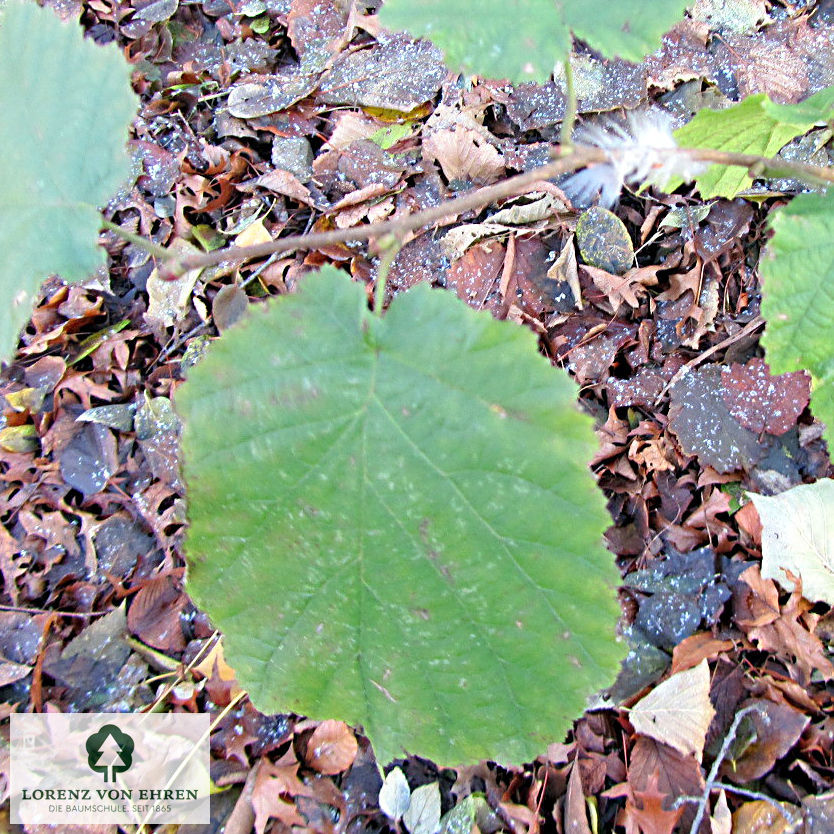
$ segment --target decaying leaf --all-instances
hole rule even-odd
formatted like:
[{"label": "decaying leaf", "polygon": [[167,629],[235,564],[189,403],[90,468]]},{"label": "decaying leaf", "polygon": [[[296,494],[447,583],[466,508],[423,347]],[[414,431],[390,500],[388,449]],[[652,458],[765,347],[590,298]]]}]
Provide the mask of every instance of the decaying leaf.
[{"label": "decaying leaf", "polygon": [[808,404],[811,391],[810,378],[804,371],[771,376],[767,365],[762,359],[754,358],[744,365],[735,363],[722,369],[722,396],[730,412],[743,426],[757,433],[766,432],[775,435],[782,435],[796,424],[797,419]]},{"label": "decaying leaf", "polygon": [[260,760],[251,799],[255,815],[255,831],[259,834],[263,834],[269,819],[274,818],[288,826],[306,826],[306,820],[300,815],[295,802],[296,797],[303,796],[315,798],[315,792],[298,777],[298,763],[295,759],[292,749],[277,762],[273,763],[267,757]]},{"label": "decaying leaf", "polygon": [[434,97],[446,73],[440,51],[428,41],[416,41],[400,36],[367,49],[341,54],[320,81],[320,100],[329,104],[345,104],[408,112]]},{"label": "decaying leaf", "polygon": [[665,793],[658,789],[659,773],[655,772],[651,776],[645,789],[641,791],[636,791],[632,789],[627,808],[627,812],[638,825],[642,834],[672,834],[685,809],[683,806],[668,808],[670,797]]},{"label": "decaying leaf", "polygon": [[683,754],[693,754],[701,761],[706,734],[715,712],[709,699],[710,679],[708,663],[704,660],[693,668],[676,674],[663,682],[631,709],[628,719],[637,732],[671,746]]},{"label": "decaying leaf", "polygon": [[425,137],[422,145],[424,158],[438,163],[449,181],[492,183],[504,173],[504,161],[498,150],[486,141],[480,133],[460,127],[449,130],[438,130]]},{"label": "decaying leaf", "polygon": [[803,593],[809,600],[825,602],[834,606],[834,507],[834,480],[825,478],[811,484],[800,485],[774,496],[750,495],[762,521],[762,576],[778,581],[784,588],[793,589],[794,583],[788,576],[788,571],[802,580]]},{"label": "decaying leaf", "polygon": [[227,105],[229,112],[235,117],[248,119],[255,118],[284,110],[310,93],[315,87],[317,77],[304,74],[297,75],[274,75],[262,81],[239,83],[230,89]]},{"label": "decaying leaf", "polygon": [[[191,293],[202,270],[191,270],[171,280],[161,274],[155,267],[147,281],[147,290],[149,299],[148,308],[145,317],[148,322],[155,325],[165,327],[171,326],[184,316],[191,297]],[[185,241],[179,240],[169,246],[171,251],[183,256],[198,254],[196,249]]]},{"label": "decaying leaf", "polygon": [[574,238],[572,234],[564,245],[561,251],[553,264],[548,270],[547,277],[554,281],[567,283],[574,297],[575,305],[581,311],[584,307],[578,275],[577,259],[574,244]]},{"label": "decaying leaf", "polygon": [[666,744],[646,736],[639,735],[633,747],[628,772],[628,782],[632,792],[648,790],[654,774],[659,774],[658,789],[667,796],[672,797],[700,795],[704,787],[704,781],[700,766],[694,756],[683,754]]},{"label": "decaying leaf", "polygon": [[576,239],[581,254],[586,264],[616,275],[623,275],[634,263],[634,251],[632,241],[624,223],[610,211],[601,207],[593,207],[582,213],[576,227]]},{"label": "decaying leaf", "polygon": [[325,720],[317,727],[308,741],[306,760],[313,769],[324,774],[335,774],[347,770],[353,762],[358,750],[358,745],[355,735],[345,723],[337,720]]},{"label": "decaying leaf", "polygon": [[781,811],[770,802],[759,800],[755,800],[741,805],[732,815],[732,831],[736,834],[786,834],[791,828],[791,819],[790,806],[785,805],[785,812]]},{"label": "decaying leaf", "polygon": [[707,366],[689,372],[675,383],[672,388],[669,426],[677,436],[683,450],[688,454],[697,454],[702,464],[711,466],[719,472],[726,472],[748,467],[761,458],[765,451],[756,434],[742,426],[732,415],[724,402],[721,392],[721,367]]},{"label": "decaying leaf", "polygon": [[738,784],[745,784],[761,777],[772,769],[776,761],[788,753],[810,722],[810,717],[786,703],[778,704],[765,699],[754,699],[744,705],[755,707],[743,720],[754,730],[748,735],[749,741],[734,760],[725,762],[720,772],[730,780]]}]

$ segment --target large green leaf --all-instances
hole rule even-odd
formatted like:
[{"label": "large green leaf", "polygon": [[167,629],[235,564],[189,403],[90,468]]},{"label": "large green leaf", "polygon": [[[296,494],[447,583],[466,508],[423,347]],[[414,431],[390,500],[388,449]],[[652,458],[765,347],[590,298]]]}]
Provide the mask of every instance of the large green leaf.
[{"label": "large green leaf", "polygon": [[368,313],[364,288],[329,268],[305,279],[300,291],[261,310],[217,340],[178,392],[177,406],[184,419],[184,460],[189,492],[188,590],[225,634],[228,658],[259,709],[338,718],[363,725],[383,762],[407,749],[452,765],[485,757],[517,762],[528,760],[564,733],[590,693],[611,680],[622,652],[615,640],[617,571],[600,538],[607,521],[603,500],[586,466],[595,445],[589,419],[576,410],[574,385],[537,353],[532,333],[470,309],[448,293],[420,286],[397,298],[382,320]]},{"label": "large green leaf", "polygon": [[826,424],[829,445],[834,442],[834,194],[802,194],[793,199],[786,207],[772,213],[769,225],[775,232],[759,267],[764,280],[762,312],[767,321],[763,342],[765,346],[767,359],[773,373],[807,369],[813,376],[811,407],[815,415]]},{"label": "large green leaf", "polygon": [[[788,105],[775,104],[764,93],[750,96],[740,103],[723,110],[701,109],[691,121],[674,133],[680,147],[707,148],[731,152],[772,157],[788,142],[808,131],[815,123],[827,121],[831,117],[834,104],[834,86],[821,91],[798,104]],[[735,166],[713,165],[695,180],[704,200],[717,196],[732,198],[750,185],[752,181],[746,168]],[[671,191],[682,183],[680,179],[667,184],[666,188]]]},{"label": "large green leaf", "polygon": [[643,0],[555,0],[556,6],[561,9],[566,26],[577,36],[608,57],[616,56],[639,63],[644,56],[660,47],[662,37],[676,22],[680,21],[691,0],[653,0],[649,5]]},{"label": "large green leaf", "polygon": [[564,61],[570,50],[572,31],[609,57],[617,56],[636,61],[660,45],[660,38],[683,14],[688,0],[653,0],[651,14],[646,14],[644,0],[534,0],[420,0],[387,0],[380,12],[382,23],[393,30],[406,30],[416,37],[429,37],[444,50],[449,66],[495,78],[507,78],[514,82],[547,80],[557,62]]},{"label": "large green leaf", "polygon": [[31,302],[42,281],[52,272],[76,281],[90,275],[104,260],[104,253],[95,246],[102,221],[96,207],[105,202],[126,178],[130,168],[125,148],[128,128],[138,102],[131,90],[128,65],[113,46],[102,48],[85,39],[78,24],[63,24],[51,11],[20,0],[9,0],[0,18],[0,174],[2,181],[0,211],[0,292],[7,301],[0,309],[0,355],[8,355],[21,328],[31,312]]}]

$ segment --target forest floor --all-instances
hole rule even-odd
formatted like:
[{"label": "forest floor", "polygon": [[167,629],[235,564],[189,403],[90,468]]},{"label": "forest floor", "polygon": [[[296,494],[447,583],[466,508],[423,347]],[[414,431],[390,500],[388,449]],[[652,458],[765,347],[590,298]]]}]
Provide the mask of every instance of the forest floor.
[{"label": "forest floor", "polygon": [[[833,474],[820,425],[808,411],[808,380],[802,373],[770,378],[762,357],[759,264],[768,212],[798,190],[796,182],[757,182],[745,197],[705,203],[685,185],[675,194],[625,193],[614,210],[628,231],[637,261],[583,264],[574,235],[579,212],[556,182],[538,182],[528,193],[415,233],[400,251],[388,277],[394,295],[422,281],[444,286],[472,306],[536,331],[542,352],[577,380],[582,406],[595,417],[600,444],[593,465],[612,517],[606,541],[622,573],[622,629],[631,651],[617,683],[572,729],[522,768],[489,763],[451,770],[414,756],[397,760],[412,789],[437,781],[444,814],[475,792],[489,805],[475,822],[483,834],[690,833],[698,804],[681,797],[705,797],[704,833],[834,833],[834,613],[760,576],[761,524],[746,491],[770,494]],[[148,252],[106,232],[110,268],[82,286],[49,280],[3,381],[5,428],[34,425],[34,431],[7,433],[0,447],[0,568],[4,582],[0,620],[0,710],[132,711],[158,700],[170,709],[218,714],[240,693],[210,621],[183,592],[185,505],[178,461],[179,426],[170,399],[207,342],[268,297],[290,292],[313,267],[333,263],[372,290],[377,261],[368,245],[342,244],[272,256],[237,268],[209,269],[189,281],[162,281]],[[131,142],[136,178],[105,210],[110,220],[161,245],[203,250],[396,218],[543,163],[557,138],[566,100],[560,86],[463,80],[447,70],[433,45],[380,31],[369,0],[347,16],[335,0],[136,0],[47,0],[67,19],[80,17],[91,39],[118,43],[130,61],[141,106]],[[658,105],[683,122],[703,106],[719,107],[760,91],[787,104],[834,83],[834,3],[741,1],[729,17],[688,17],[642,65],[604,60],[577,44],[575,62],[580,117]],[[261,713],[243,696],[212,733],[212,824],[197,831],[345,834],[400,829],[379,807],[380,773],[367,739],[343,725]],[[626,711],[669,677],[708,661],[713,717],[702,756],[633,730]],[[792,158],[829,165],[827,136],[792,142]],[[706,708],[667,690],[672,712]],[[115,825],[72,829],[114,833]],[[331,751],[323,757],[317,744],[325,734]]]}]

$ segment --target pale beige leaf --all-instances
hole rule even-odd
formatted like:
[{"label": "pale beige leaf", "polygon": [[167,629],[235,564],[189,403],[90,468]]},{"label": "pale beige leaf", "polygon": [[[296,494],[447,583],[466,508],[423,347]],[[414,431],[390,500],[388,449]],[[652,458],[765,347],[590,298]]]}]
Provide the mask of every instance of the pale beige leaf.
[{"label": "pale beige leaf", "polygon": [[401,769],[396,767],[386,777],[379,792],[379,806],[385,815],[395,821],[399,820],[408,809],[410,805],[411,792],[406,779]]},{"label": "pale beige leaf", "polygon": [[821,479],[815,483],[800,485],[774,496],[750,495],[761,519],[762,527],[762,577],[775,580],[786,589],[793,590],[794,584],[787,576],[788,571],[802,580],[802,595],[812,601],[822,601],[834,606],[834,479]]},{"label": "pale beige leaf", "polygon": [[453,261],[458,260],[476,242],[506,234],[514,230],[509,227],[500,224],[486,223],[477,223],[473,224],[463,224],[448,231],[440,241],[440,245],[444,253]]},{"label": "pale beige leaf", "polygon": [[[149,299],[148,307],[145,316],[146,321],[164,326],[171,326],[185,316],[194,286],[202,270],[191,270],[171,280],[160,274],[158,268],[154,268],[146,283],[146,289]],[[169,251],[184,256],[198,255],[197,249],[183,240],[177,240],[168,247]]]},{"label": "pale beige leaf", "polygon": [[533,192],[518,199],[491,215],[489,219],[491,223],[498,223],[519,226],[534,224],[567,211],[565,203],[554,194],[538,192]]},{"label": "pale beige leaf", "polygon": [[725,791],[721,790],[711,819],[712,834],[732,834],[732,816],[729,809],[726,797]]},{"label": "pale beige leaf", "polygon": [[438,831],[441,813],[441,801],[439,785],[436,781],[417,788],[412,792],[409,807],[403,814],[402,819],[410,834],[434,834]]},{"label": "pale beige leaf", "polygon": [[423,143],[423,156],[429,161],[436,161],[449,181],[461,180],[485,183],[492,182],[504,175],[504,160],[500,153],[477,132],[456,126],[455,130],[439,130],[427,136]]},{"label": "pale beige leaf", "polygon": [[710,679],[708,663],[704,660],[696,666],[674,675],[662,683],[632,708],[629,719],[636,732],[668,745],[685,755],[694,754],[701,761],[706,734],[715,712],[709,699]]},{"label": "pale beige leaf", "polygon": [[559,255],[547,272],[547,277],[556,281],[567,282],[573,294],[576,306],[580,311],[584,308],[578,276],[578,269],[574,241],[574,235],[570,235]]}]

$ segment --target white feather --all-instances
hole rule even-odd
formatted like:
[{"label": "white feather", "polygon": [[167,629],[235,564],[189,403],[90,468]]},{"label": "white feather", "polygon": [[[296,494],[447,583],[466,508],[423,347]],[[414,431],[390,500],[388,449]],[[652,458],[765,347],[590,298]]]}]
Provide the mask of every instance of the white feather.
[{"label": "white feather", "polygon": [[575,144],[596,147],[609,153],[608,162],[590,166],[568,177],[561,186],[577,207],[586,207],[596,202],[610,208],[615,205],[623,188],[655,185],[662,189],[674,176],[689,181],[706,169],[705,164],[693,161],[686,152],[676,152],[678,147],[673,135],[673,118],[664,111],[655,109],[631,111],[627,114],[625,125],[607,116],[579,126],[574,134]]}]

